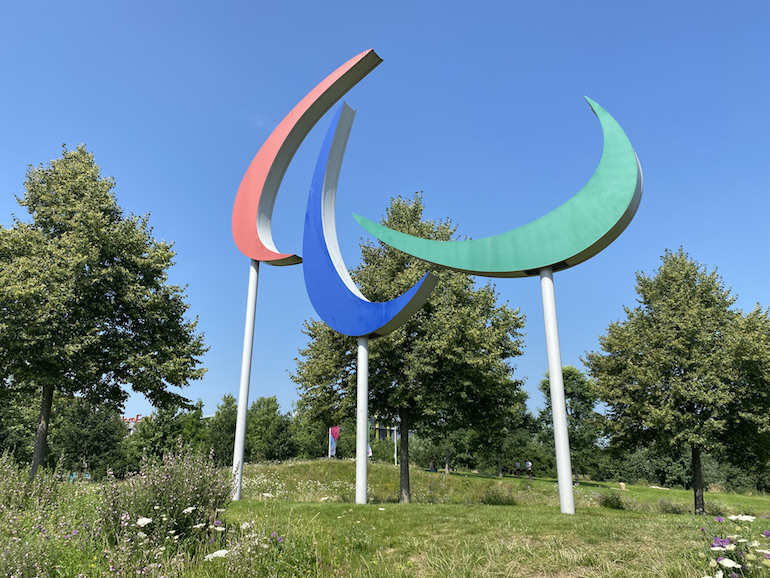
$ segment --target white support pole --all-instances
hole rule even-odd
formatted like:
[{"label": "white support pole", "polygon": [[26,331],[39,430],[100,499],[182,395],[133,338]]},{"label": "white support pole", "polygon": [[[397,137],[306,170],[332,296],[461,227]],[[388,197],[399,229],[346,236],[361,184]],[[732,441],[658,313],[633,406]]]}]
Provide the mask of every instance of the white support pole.
[{"label": "white support pole", "polygon": [[327,433],[328,433],[328,458],[331,458],[331,442],[332,440],[331,429],[330,427]]},{"label": "white support pole", "polygon": [[395,425],[393,429],[394,451],[394,465],[398,465],[398,456],[397,433],[397,429]]},{"label": "white support pole", "polygon": [[254,334],[259,267],[259,261],[251,260],[248,291],[244,338],[237,416],[233,463],[233,472],[234,484],[232,501],[240,500],[241,492],[246,430],[246,420],[248,405]]},{"label": "white support pole", "polygon": [[356,450],[356,485],[355,498],[356,504],[367,504],[367,471],[368,451],[367,453],[369,431],[368,414],[368,360],[369,338],[364,336],[358,338],[357,379],[357,407],[356,411],[357,421]]},{"label": "white support pole", "polygon": [[571,474],[571,466],[564,387],[559,343],[552,267],[541,268],[540,274],[547,352],[551,399],[555,444],[558,482],[561,512],[568,514],[575,514],[574,498]]}]

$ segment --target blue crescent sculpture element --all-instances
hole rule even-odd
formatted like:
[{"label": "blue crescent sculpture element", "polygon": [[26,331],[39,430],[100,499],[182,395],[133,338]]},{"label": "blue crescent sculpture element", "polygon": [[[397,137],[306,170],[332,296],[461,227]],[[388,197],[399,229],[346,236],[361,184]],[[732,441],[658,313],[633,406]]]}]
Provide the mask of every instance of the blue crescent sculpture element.
[{"label": "blue crescent sculpture element", "polygon": [[437,282],[437,277],[429,272],[406,293],[390,301],[377,303],[371,302],[359,291],[349,274],[342,257],[337,240],[335,214],[336,191],[343,157],[355,113],[352,108],[343,103],[336,113],[322,146],[314,174],[308,198],[303,239],[303,270],[306,288],[313,306],[323,321],[336,331],[349,336],[366,337],[384,336],[398,328],[424,304]]}]

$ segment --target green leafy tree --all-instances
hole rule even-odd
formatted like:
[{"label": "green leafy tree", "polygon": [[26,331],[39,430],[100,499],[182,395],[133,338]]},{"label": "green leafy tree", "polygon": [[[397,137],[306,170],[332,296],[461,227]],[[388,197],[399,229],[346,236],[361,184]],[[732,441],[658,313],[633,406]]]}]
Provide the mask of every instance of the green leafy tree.
[{"label": "green leafy tree", "polygon": [[[586,375],[574,366],[564,366],[562,370],[566,407],[571,459],[576,483],[579,482],[579,472],[585,472],[588,465],[595,462],[599,451],[598,443],[602,432],[602,417],[595,409],[599,400],[598,394]],[[540,413],[540,420],[549,441],[553,442],[553,422],[549,375],[547,371],[544,377],[537,385],[545,400],[545,406]]]},{"label": "green leafy tree", "polygon": [[36,420],[38,413],[28,400],[29,394],[10,385],[5,388],[0,386],[0,454],[6,452],[13,457],[16,462],[20,464],[28,463],[33,452],[35,435]]},{"label": "green leafy tree", "polygon": [[0,376],[0,383],[6,384],[10,381],[40,395],[40,411],[30,474],[32,478],[44,458],[54,392],[69,397],[77,394],[93,404],[107,404],[120,409],[128,396],[126,385],[145,396],[155,405],[188,403],[186,399],[172,390],[202,376],[199,358],[206,350],[202,335],[196,333],[196,323],[185,319],[184,287],[168,283],[167,272],[174,256],[171,244],[153,239],[147,217],[124,216],[113,193],[114,180],[102,177],[92,155],[81,145],[71,151],[64,148],[62,156],[46,165],[27,169],[24,196],[17,201],[30,213],[30,222],[15,219],[12,228],[0,228]]},{"label": "green leafy tree", "polygon": [[184,409],[177,413],[175,418],[178,423],[179,435],[184,446],[194,451],[203,451],[208,452],[211,448],[207,447],[208,430],[203,419],[203,402],[199,400],[191,408]]},{"label": "green leafy tree", "polygon": [[[516,404],[520,384],[513,379],[510,358],[520,355],[522,316],[505,305],[496,305],[497,296],[491,284],[476,288],[470,276],[441,269],[437,274],[441,280],[427,303],[402,327],[388,336],[370,342],[369,373],[370,413],[386,423],[398,423],[400,441],[400,502],[409,502],[411,498],[409,475],[409,431],[439,426],[444,419],[456,417],[460,425],[472,427],[486,419],[487,413]],[[320,321],[309,320],[303,329],[310,339],[307,347],[301,350],[294,379],[305,402],[327,423],[340,423],[342,416],[353,416],[356,394],[356,340],[336,333]],[[415,284],[428,269],[428,265],[382,243],[367,242],[361,245],[363,263],[352,272],[352,278],[371,301],[386,301],[401,294]],[[447,241],[454,235],[452,223],[422,220],[423,204],[419,194],[411,202],[400,197],[393,199],[382,223],[394,229],[420,237]]]},{"label": "green leafy tree", "polygon": [[226,393],[217,407],[215,414],[207,422],[207,446],[213,453],[215,462],[218,467],[232,465],[237,417],[237,402],[234,396]]},{"label": "green leafy tree", "polygon": [[676,252],[666,251],[656,275],[637,274],[638,306],[625,309],[626,319],[610,324],[606,334],[600,338],[601,351],[588,353],[586,363],[596,383],[601,400],[606,403],[612,442],[632,447],[656,442],[663,447],[688,447],[691,454],[691,469],[695,513],[705,512],[702,455],[708,452],[720,454],[731,460],[766,464],[770,426],[770,321],[767,311],[758,308],[745,316],[733,307],[735,299],[715,271],[709,272],[681,249]]},{"label": "green leafy tree", "polygon": [[312,412],[309,412],[301,398],[295,403],[291,421],[292,436],[297,446],[297,457],[308,459],[313,459],[328,456],[329,432],[329,427],[340,424],[327,425],[324,423],[320,423],[313,418]]},{"label": "green leafy tree", "polygon": [[141,420],[135,427],[133,433],[124,441],[130,471],[139,471],[142,457],[161,459],[165,455],[180,451],[180,446],[194,452],[208,451],[212,448],[206,447],[208,429],[202,418],[203,403],[199,400],[193,407],[165,406],[156,408],[151,415]]},{"label": "green leafy tree", "polygon": [[248,461],[268,461],[289,459],[295,456],[297,449],[292,434],[290,416],[281,413],[279,405],[275,396],[269,397],[259,397],[250,407],[248,411],[246,439],[246,453]]},{"label": "green leafy tree", "polygon": [[107,406],[93,406],[81,397],[69,398],[59,398],[54,406],[50,438],[50,464],[61,458],[64,471],[89,473],[93,479],[101,479],[109,469],[121,475],[125,473],[126,461],[123,442],[128,430],[119,413],[114,408]]}]

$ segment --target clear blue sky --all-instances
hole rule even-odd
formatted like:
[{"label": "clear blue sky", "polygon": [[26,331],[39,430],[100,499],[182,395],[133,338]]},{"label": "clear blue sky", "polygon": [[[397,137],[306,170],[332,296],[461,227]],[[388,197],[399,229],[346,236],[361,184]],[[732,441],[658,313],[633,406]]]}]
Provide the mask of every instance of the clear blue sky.
[{"label": "clear blue sky", "polygon": [[[598,347],[598,337],[635,302],[635,271],[654,272],[665,249],[682,247],[695,259],[718,270],[745,309],[770,304],[766,257],[770,144],[769,3],[765,1],[719,2],[480,2],[286,2],[106,1],[3,2],[0,18],[0,222],[9,227],[12,213],[25,217],[14,196],[21,195],[26,168],[61,156],[61,145],[87,144],[105,175],[115,177],[117,200],[128,213],[149,214],[156,238],[175,242],[177,257],[171,281],[186,284],[191,316],[197,316],[211,350],[205,355],[206,377],[182,392],[212,412],[225,393],[238,394],[249,260],[235,248],[230,227],[232,203],[247,165],[278,122],[312,87],[348,58],[373,47],[385,61],[345,97],[358,113],[347,151],[337,199],[338,238],[348,267],[357,265],[363,230],[351,219],[353,211],[378,221],[393,196],[423,191],[428,218],[452,218],[462,235],[480,237],[509,230],[544,214],[577,192],[592,174],[602,152],[601,128],[582,97],[588,95],[608,110],[626,131],[643,165],[645,188],[640,209],[627,230],[607,250],[580,266],[554,275],[563,363],[581,366],[580,356]],[[289,375],[305,339],[301,323],[315,314],[305,293],[301,267],[261,267],[251,399],[275,394],[286,412],[297,396]],[[285,177],[274,211],[273,230],[278,250],[301,253],[305,201],[320,141],[330,122],[325,116],[301,147]],[[525,355],[515,360],[517,377],[525,378],[532,408],[543,403],[535,389],[547,367],[538,279],[497,280],[499,296],[527,316]],[[149,404],[133,396],[124,414],[149,414]]]}]

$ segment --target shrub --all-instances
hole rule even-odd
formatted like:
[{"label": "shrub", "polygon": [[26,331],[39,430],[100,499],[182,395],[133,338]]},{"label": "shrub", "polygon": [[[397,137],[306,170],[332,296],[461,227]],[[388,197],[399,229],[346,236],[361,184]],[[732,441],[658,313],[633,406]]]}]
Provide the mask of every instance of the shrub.
[{"label": "shrub", "polygon": [[689,508],[681,504],[675,503],[665,499],[660,499],[658,502],[658,508],[661,513],[672,514],[685,514],[689,512]]},{"label": "shrub", "polygon": [[487,505],[516,505],[517,502],[513,493],[513,488],[509,483],[504,487],[500,484],[487,488],[480,498],[480,503]]},{"label": "shrub", "polygon": [[614,509],[621,510],[625,509],[625,504],[623,499],[619,493],[613,492],[603,492],[599,494],[598,501],[599,505],[603,507]]},{"label": "shrub", "polygon": [[99,509],[107,539],[115,545],[124,535],[145,537],[150,540],[162,537],[176,541],[189,536],[205,526],[218,527],[217,513],[223,510],[230,499],[232,484],[229,470],[216,468],[212,453],[207,456],[188,450],[183,450],[180,444],[177,452],[165,454],[162,459],[143,459],[139,472],[128,476],[121,483],[109,472]]}]

